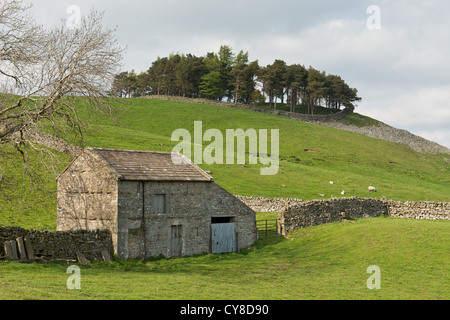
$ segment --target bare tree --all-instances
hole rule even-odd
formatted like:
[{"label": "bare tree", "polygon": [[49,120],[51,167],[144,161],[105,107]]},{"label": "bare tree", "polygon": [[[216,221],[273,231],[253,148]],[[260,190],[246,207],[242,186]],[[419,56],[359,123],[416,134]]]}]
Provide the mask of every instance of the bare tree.
[{"label": "bare tree", "polygon": [[75,28],[62,21],[61,26],[52,30],[46,30],[35,22],[28,13],[29,8],[20,0],[2,0],[0,6],[0,144],[10,144],[21,153],[26,165],[28,156],[27,149],[45,150],[29,138],[44,127],[58,137],[75,136],[77,141],[82,141],[83,124],[78,115],[77,98],[83,95],[91,108],[101,112],[111,113],[111,102],[107,95],[115,74],[118,72],[123,51],[115,38],[114,31],[103,27],[102,22],[103,14],[95,11],[81,17]]},{"label": "bare tree", "polygon": [[30,15],[26,13],[30,6],[24,6],[20,1],[12,0],[2,1],[0,9],[0,74],[10,80],[14,80],[15,85],[19,85],[27,78],[25,71],[29,65],[35,63],[39,60],[42,49],[44,34],[42,27],[36,24]]},{"label": "bare tree", "polygon": [[18,143],[25,142],[23,135],[27,130],[34,129],[46,119],[56,133],[65,128],[81,132],[80,120],[77,115],[76,104],[68,97],[85,96],[95,103],[91,106],[101,111],[108,110],[108,103],[105,104],[107,91],[118,69],[123,49],[118,45],[113,32],[102,27],[102,14],[93,11],[87,16],[82,18],[79,28],[71,29],[63,22],[60,28],[46,32],[24,13],[28,9],[18,0],[10,0],[3,3],[0,13],[0,44],[2,48],[0,55],[0,73],[4,93],[18,94],[19,97],[4,94],[0,107],[0,143],[11,142]]}]

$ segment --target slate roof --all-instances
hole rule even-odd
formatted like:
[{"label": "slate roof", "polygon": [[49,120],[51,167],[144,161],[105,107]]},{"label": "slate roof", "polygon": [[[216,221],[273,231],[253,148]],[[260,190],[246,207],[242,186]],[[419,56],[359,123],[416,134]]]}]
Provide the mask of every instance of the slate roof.
[{"label": "slate roof", "polygon": [[183,155],[178,153],[169,153],[150,151],[118,150],[114,149],[86,148],[101,158],[118,174],[120,180],[145,181],[211,181],[214,179]]}]

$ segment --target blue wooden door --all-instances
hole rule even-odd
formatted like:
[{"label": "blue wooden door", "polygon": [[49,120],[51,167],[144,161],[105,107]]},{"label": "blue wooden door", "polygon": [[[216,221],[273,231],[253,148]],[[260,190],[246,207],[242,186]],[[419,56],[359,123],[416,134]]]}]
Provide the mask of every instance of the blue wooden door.
[{"label": "blue wooden door", "polygon": [[212,224],[211,223],[212,251],[213,254],[219,253],[236,252],[236,227],[235,223],[216,223]]}]

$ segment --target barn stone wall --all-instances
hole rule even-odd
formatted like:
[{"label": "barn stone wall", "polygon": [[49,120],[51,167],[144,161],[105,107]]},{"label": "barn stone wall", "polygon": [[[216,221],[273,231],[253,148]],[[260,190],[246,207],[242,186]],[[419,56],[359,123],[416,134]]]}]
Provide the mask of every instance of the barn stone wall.
[{"label": "barn stone wall", "polygon": [[60,175],[58,179],[57,196],[57,231],[76,230],[109,230],[112,235],[114,246],[117,242],[117,204],[118,200],[117,177],[105,164],[102,160],[90,152],[83,152],[79,157],[75,159],[65,172]]},{"label": "barn stone wall", "polygon": [[[213,216],[231,217],[236,226],[239,248],[247,247],[253,244],[257,236],[255,213],[242,202],[213,182],[160,182],[122,181],[112,168],[100,157],[89,151],[84,151],[72,163],[58,178],[58,198],[57,230],[110,230],[115,254],[120,258],[144,258],[162,255],[169,257],[173,256],[171,237],[172,226],[181,225],[181,255],[191,255],[210,251],[211,220]],[[161,194],[165,195],[167,212],[163,213],[155,212],[153,200],[156,196]]]},{"label": "barn stone wall", "polygon": [[[242,202],[213,182],[146,182],[120,181],[119,186],[119,237],[118,256],[126,258],[139,257],[145,253],[146,257],[163,255],[170,258],[173,254],[171,250],[171,226],[181,225],[182,235],[182,255],[190,255],[210,252],[210,234],[211,218],[220,216],[227,217],[234,217],[239,239],[239,248],[251,246],[256,239],[255,213]],[[154,211],[153,200],[156,194],[166,194],[168,209],[166,213],[158,213]]]}]

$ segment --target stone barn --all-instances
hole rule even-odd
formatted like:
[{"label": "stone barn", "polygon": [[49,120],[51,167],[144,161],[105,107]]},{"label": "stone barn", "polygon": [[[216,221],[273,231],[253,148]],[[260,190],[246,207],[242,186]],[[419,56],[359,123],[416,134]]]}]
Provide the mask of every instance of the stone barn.
[{"label": "stone barn", "polygon": [[71,230],[100,230],[105,229],[111,231],[115,254],[120,258],[147,258],[162,255],[169,258],[204,253],[218,253],[231,252],[251,246],[257,237],[255,212],[231,194],[213,182],[213,178],[181,154],[145,151],[138,151],[85,148],[58,177],[57,214],[57,227],[58,231]]}]

